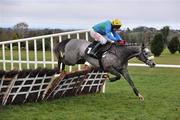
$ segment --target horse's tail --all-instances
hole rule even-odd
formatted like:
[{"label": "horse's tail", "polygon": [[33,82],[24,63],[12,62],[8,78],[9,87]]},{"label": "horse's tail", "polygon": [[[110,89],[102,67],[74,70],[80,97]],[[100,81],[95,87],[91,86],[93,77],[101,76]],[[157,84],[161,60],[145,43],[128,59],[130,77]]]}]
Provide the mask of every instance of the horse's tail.
[{"label": "horse's tail", "polygon": [[66,44],[72,39],[66,39],[68,40],[64,40],[56,45],[54,48],[54,53],[57,54],[55,53],[59,54],[57,53],[62,52],[64,53]]},{"label": "horse's tail", "polygon": [[[53,50],[53,51],[56,56],[58,60],[58,65],[59,69],[61,69],[60,65],[61,67],[61,63],[63,63],[64,66],[64,64],[62,60],[63,58],[63,53],[64,55],[66,44],[72,39],[66,39],[68,40],[64,40],[56,45]],[[63,67],[62,70],[64,69]]]}]

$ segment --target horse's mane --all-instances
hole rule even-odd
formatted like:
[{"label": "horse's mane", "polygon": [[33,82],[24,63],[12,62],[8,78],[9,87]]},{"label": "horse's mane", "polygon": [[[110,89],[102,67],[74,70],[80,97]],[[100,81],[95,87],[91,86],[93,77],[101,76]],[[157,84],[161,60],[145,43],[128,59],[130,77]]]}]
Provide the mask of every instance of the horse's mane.
[{"label": "horse's mane", "polygon": [[129,55],[136,54],[140,53],[141,49],[141,45],[136,43],[129,43],[127,44],[122,46],[122,45],[113,44],[111,48],[112,53],[115,52],[115,54],[119,55],[118,54],[121,56],[122,55],[127,55],[128,56]]}]

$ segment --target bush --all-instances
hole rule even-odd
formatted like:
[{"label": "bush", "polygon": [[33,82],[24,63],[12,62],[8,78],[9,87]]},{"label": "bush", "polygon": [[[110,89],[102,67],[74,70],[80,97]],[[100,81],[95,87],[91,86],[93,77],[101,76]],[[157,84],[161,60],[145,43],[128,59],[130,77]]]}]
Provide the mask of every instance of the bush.
[{"label": "bush", "polygon": [[173,37],[169,43],[168,46],[168,48],[171,54],[173,54],[177,51],[179,51],[179,43],[180,45],[178,38],[179,37]]},{"label": "bush", "polygon": [[160,34],[156,34],[153,39],[151,43],[151,51],[154,55],[155,56],[160,56],[164,49],[164,45],[163,38],[162,34],[158,33]]}]

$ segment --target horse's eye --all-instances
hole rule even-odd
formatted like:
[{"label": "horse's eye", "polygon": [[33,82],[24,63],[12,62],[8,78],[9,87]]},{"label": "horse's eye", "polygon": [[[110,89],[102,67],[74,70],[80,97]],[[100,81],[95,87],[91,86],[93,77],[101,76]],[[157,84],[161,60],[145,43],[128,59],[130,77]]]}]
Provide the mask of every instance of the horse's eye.
[{"label": "horse's eye", "polygon": [[148,53],[145,52],[144,55],[147,56],[148,56]]}]

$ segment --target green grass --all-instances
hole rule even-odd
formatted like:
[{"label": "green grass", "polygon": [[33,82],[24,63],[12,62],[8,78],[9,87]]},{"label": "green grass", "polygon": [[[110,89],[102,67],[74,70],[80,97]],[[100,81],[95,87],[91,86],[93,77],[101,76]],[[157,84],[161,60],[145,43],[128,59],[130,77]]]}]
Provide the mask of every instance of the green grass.
[{"label": "green grass", "polygon": [[[37,53],[37,57],[38,61],[43,61],[43,55],[41,51],[38,51]],[[51,61],[51,53],[50,51],[46,51],[46,56],[45,54],[46,58],[45,56],[46,61]],[[30,61],[34,61],[35,57],[34,59],[34,53],[35,55],[34,51],[29,51],[29,56],[30,54],[29,59]],[[18,52],[19,51],[14,51],[13,54],[13,60],[17,60],[19,59]],[[22,56],[21,57],[22,60],[25,61],[26,61],[26,51],[24,50],[22,50],[21,53]],[[5,55],[6,60],[10,60],[11,59],[10,56],[10,51],[8,50],[7,49],[5,53],[6,57]],[[8,69],[12,68],[10,67],[11,65],[10,63],[6,63],[7,70]],[[18,63],[14,63],[14,68],[18,68],[19,66],[19,64]],[[1,60],[3,59],[2,52],[1,50],[0,52],[0,60]],[[23,63],[22,66],[22,68],[26,68],[27,64],[26,66],[26,63]],[[30,68],[34,68],[34,64],[30,64]],[[3,67],[3,63],[0,63],[0,70],[1,69],[2,69],[1,67]],[[43,67],[43,64],[38,64],[39,67]],[[51,68],[51,65],[47,65],[48,68]]]},{"label": "green grass", "polygon": [[[123,78],[119,81],[113,83],[107,82],[106,93],[95,94],[87,95],[72,97],[61,98],[56,100],[50,101],[46,101],[38,103],[30,103],[23,105],[14,105],[2,107],[0,109],[0,120],[21,120],[19,119],[27,120],[94,120],[155,120],[179,120],[180,118],[180,82],[180,76],[179,78],[180,69],[158,68],[153,68],[155,69],[140,67],[141,68],[134,67],[130,67],[129,71],[137,87],[141,93],[145,98],[145,102],[140,102],[136,96],[135,96],[127,82]],[[171,71],[171,73],[168,72]]]},{"label": "green grass", "polygon": [[[175,54],[170,54],[168,50],[169,49],[165,49],[161,55],[160,57],[155,57],[155,59],[154,59],[157,64],[173,64],[180,65],[180,53],[176,52]],[[142,63],[142,62],[138,60],[135,58],[134,58],[130,60],[130,63]]]},{"label": "green grass", "polygon": [[[140,102],[131,89],[127,82],[123,78],[119,81],[113,83],[107,82],[106,93],[95,94],[79,96],[61,98],[56,100],[50,101],[46,101],[38,103],[29,103],[21,105],[0,106],[0,120],[21,120],[19,119],[28,120],[180,120],[180,69],[168,68],[158,68],[136,67],[129,67],[129,72],[134,82],[138,89],[145,98],[145,102]],[[178,53],[171,55],[166,49],[160,57],[154,59],[159,64],[180,64],[180,54]],[[140,62],[134,59],[130,62],[134,62],[141,63]]]}]

